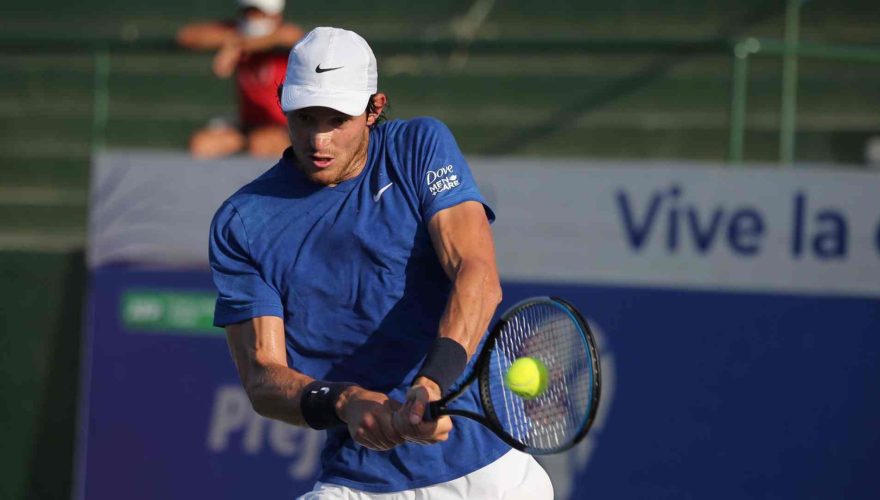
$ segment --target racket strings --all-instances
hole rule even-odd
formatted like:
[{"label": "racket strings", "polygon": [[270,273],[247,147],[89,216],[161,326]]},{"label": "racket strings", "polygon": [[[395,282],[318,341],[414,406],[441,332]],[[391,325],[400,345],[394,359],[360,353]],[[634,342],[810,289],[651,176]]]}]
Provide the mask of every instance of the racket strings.
[{"label": "racket strings", "polygon": [[[590,408],[592,384],[592,362],[582,333],[570,314],[558,304],[549,301],[529,304],[512,316],[498,334],[492,361],[489,365],[490,394],[499,423],[511,436],[534,450],[555,450],[572,441],[582,427]],[[527,356],[539,360],[547,369],[548,379],[546,389],[534,399],[524,399],[510,391],[503,382],[504,375],[515,360]]]}]

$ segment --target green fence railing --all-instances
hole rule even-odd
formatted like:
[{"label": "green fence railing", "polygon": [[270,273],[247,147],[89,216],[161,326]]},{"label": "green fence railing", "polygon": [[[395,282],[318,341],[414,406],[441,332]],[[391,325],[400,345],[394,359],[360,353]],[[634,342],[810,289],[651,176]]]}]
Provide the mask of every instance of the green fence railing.
[{"label": "green fence railing", "polygon": [[[428,55],[447,56],[464,50],[473,55],[508,55],[539,56],[543,54],[582,54],[612,56],[663,56],[673,65],[692,56],[712,56],[727,57],[732,53],[732,80],[730,91],[728,162],[736,165],[744,160],[749,74],[749,62],[752,56],[783,57],[783,86],[779,133],[779,160],[781,164],[790,165],[794,159],[797,100],[797,58],[813,58],[864,64],[880,63],[880,47],[821,44],[798,42],[798,9],[792,8],[787,22],[786,41],[754,38],[731,40],[720,37],[696,39],[480,39],[463,41],[455,39],[378,39],[370,41],[375,51],[382,56],[397,55]],[[126,40],[120,38],[63,40],[51,38],[13,39],[0,36],[0,54],[54,54],[63,53],[93,54],[95,62],[93,96],[92,144],[96,149],[104,146],[107,126],[112,54],[161,53],[181,53],[172,40],[165,38]],[[789,6],[800,6],[799,0],[790,0]],[[621,93],[604,92],[612,98]]]},{"label": "green fence railing", "polygon": [[[733,46],[733,80],[731,94],[732,98],[730,118],[729,163],[734,164],[742,163],[745,148],[746,108],[747,101],[749,70],[749,61],[752,56],[767,56],[823,59],[836,61],[869,64],[880,64],[880,48],[860,46],[805,43],[799,43],[792,49],[790,43],[771,39],[748,38],[737,42]],[[787,71],[795,75],[784,78],[780,128],[780,164],[791,165],[794,161],[794,150],[796,111],[795,95],[797,82],[796,73],[796,66],[789,65]]]}]

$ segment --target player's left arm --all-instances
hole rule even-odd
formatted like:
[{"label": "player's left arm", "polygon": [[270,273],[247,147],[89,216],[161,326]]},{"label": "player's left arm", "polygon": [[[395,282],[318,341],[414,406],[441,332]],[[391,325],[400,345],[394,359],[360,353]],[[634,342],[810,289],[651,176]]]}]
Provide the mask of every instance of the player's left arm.
[{"label": "player's left arm", "polygon": [[[440,211],[431,218],[428,227],[440,263],[452,282],[452,289],[439,325],[439,336],[457,342],[466,350],[468,358],[473,355],[502,297],[491,230],[483,205],[476,201],[467,201]],[[400,431],[411,441],[426,443],[442,441],[451,429],[451,423],[444,422],[445,417],[436,423],[421,423],[428,402],[439,400],[442,396],[440,386],[428,377],[417,377],[408,393],[406,402],[397,421]],[[446,429],[442,439],[437,439],[437,430]]]},{"label": "player's left arm", "polygon": [[466,348],[469,358],[474,354],[502,297],[491,230],[483,205],[476,201],[467,201],[441,211],[432,217],[428,227],[436,253],[443,268],[453,285],[439,328],[439,336],[454,340]]}]

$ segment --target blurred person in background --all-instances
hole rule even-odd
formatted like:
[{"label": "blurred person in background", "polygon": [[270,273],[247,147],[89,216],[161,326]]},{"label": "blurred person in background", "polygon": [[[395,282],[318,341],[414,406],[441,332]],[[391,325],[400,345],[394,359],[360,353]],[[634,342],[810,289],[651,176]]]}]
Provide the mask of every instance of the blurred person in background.
[{"label": "blurred person in background", "polygon": [[278,103],[276,90],[285,77],[288,51],[304,34],[297,25],[283,21],[284,0],[238,0],[239,12],[236,20],[187,24],[178,31],[177,42],[184,48],[202,51],[217,50],[213,63],[213,73],[221,79],[235,75],[239,106],[238,123],[231,123],[222,119],[214,119],[204,128],[196,131],[190,138],[189,149],[194,156],[201,158],[213,158],[231,155],[244,150],[256,157],[277,157],[290,145],[286,119]]}]

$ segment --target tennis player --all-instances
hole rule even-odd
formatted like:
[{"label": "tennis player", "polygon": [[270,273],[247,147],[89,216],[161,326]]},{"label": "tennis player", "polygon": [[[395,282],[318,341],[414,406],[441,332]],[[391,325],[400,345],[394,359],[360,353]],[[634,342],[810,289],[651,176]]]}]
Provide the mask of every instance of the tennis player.
[{"label": "tennis player", "polygon": [[[424,421],[426,403],[437,400],[454,385],[476,350],[501,297],[490,224],[495,215],[486,204],[450,131],[435,118],[383,121],[387,97],[377,91],[377,63],[368,43],[354,32],[333,28],[316,28],[292,49],[280,95],[292,144],[275,166],[230,197],[216,213],[210,232],[210,260],[218,295],[214,324],[226,328],[229,345],[242,382],[256,411],[264,416],[328,432],[318,484],[302,499],[381,498],[483,499],[496,498],[539,500],[553,498],[549,477],[532,457],[511,449],[481,425],[465,419]],[[461,408],[478,410],[477,385],[453,403]]]},{"label": "tennis player", "polygon": [[191,136],[189,143],[191,153],[198,158],[214,158],[230,155],[244,150],[253,156],[275,158],[289,146],[285,116],[277,105],[276,88],[284,80],[288,49],[304,35],[297,25],[283,21],[284,0],[238,0],[238,15],[236,20],[187,24],[178,31],[177,41],[183,48],[216,51],[213,63],[214,75],[224,79],[234,76],[239,109],[237,121],[216,118]]}]

